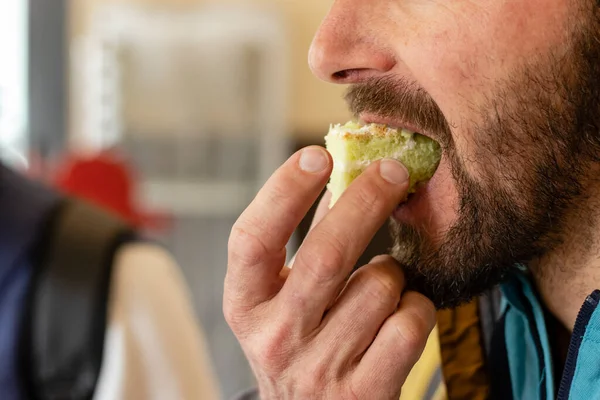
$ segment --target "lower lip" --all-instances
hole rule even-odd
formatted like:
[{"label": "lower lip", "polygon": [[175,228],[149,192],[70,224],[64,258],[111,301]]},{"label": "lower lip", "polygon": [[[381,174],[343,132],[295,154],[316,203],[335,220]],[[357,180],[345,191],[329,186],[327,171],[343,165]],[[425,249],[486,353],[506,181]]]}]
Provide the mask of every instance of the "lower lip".
[{"label": "lower lip", "polygon": [[397,206],[392,215],[395,220],[399,222],[410,222],[415,219],[416,215],[415,210],[417,209],[422,197],[423,197],[422,193],[426,190],[426,185],[422,185],[415,193],[411,194],[405,202]]},{"label": "lower lip", "polygon": [[428,201],[427,199],[435,189],[435,188],[438,183],[436,177],[439,175],[436,173],[429,181],[419,186],[415,193],[411,194],[406,201],[398,206],[393,213],[392,216],[396,221],[413,225],[423,218],[426,217],[430,210],[428,210]]}]

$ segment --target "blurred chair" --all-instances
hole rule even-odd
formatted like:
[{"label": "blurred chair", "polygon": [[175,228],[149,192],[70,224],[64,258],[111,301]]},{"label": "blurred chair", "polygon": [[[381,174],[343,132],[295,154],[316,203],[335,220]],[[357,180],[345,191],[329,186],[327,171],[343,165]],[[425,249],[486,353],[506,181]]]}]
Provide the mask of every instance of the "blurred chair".
[{"label": "blurred chair", "polygon": [[[92,16],[90,32],[72,44],[73,143],[78,149],[97,151],[116,145],[126,154],[140,173],[140,199],[146,207],[165,209],[174,216],[173,229],[161,238],[169,247],[180,262],[193,293],[197,312],[206,332],[225,398],[253,384],[253,376],[242,351],[222,315],[223,282],[227,263],[227,242],[231,226],[268,177],[289,155],[292,150],[287,115],[289,73],[286,54],[289,44],[285,23],[276,10],[266,10],[250,4],[218,5],[195,8],[157,7],[121,4],[97,8]],[[291,240],[288,253],[293,254],[297,245]]]}]

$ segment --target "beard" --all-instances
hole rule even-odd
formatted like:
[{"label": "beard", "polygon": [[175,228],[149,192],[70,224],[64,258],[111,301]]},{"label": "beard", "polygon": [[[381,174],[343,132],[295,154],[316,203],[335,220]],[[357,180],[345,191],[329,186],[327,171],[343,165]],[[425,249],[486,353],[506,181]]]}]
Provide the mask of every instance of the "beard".
[{"label": "beard", "polygon": [[416,290],[430,298],[438,308],[456,307],[502,282],[515,269],[547,254],[565,240],[569,215],[585,203],[586,180],[592,167],[600,161],[600,27],[597,8],[591,4],[574,23],[561,52],[553,51],[521,65],[504,81],[496,83],[493,96],[489,96],[481,107],[472,111],[473,117],[468,124],[473,152],[467,156],[458,153],[447,120],[433,99],[415,83],[389,78],[372,79],[351,87],[346,97],[353,112],[357,115],[367,113],[409,121],[435,135],[442,147],[450,168],[458,196],[456,218],[450,227],[434,241],[423,227],[391,221],[391,228],[394,244],[392,254],[404,268],[408,290]]}]

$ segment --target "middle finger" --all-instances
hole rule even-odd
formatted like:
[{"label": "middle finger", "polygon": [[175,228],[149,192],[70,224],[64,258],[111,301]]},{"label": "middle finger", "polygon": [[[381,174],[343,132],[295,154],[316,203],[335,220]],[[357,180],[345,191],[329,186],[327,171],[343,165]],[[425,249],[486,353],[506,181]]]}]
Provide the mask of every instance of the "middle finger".
[{"label": "middle finger", "polygon": [[319,335],[321,350],[334,349],[339,363],[344,365],[358,357],[369,347],[382,324],[397,309],[405,283],[403,274],[399,265],[391,256],[380,256],[375,258],[367,265],[357,270],[351,277],[339,298],[327,314],[323,322],[323,329]]},{"label": "middle finger", "polygon": [[280,300],[297,315],[300,322],[309,332],[318,326],[327,307],[337,294],[340,284],[344,281],[375,234],[401,201],[406,198],[408,187],[408,172],[399,162],[392,160],[383,160],[373,164],[351,184],[335,205],[315,228],[310,231],[298,252],[290,275],[280,294]]}]

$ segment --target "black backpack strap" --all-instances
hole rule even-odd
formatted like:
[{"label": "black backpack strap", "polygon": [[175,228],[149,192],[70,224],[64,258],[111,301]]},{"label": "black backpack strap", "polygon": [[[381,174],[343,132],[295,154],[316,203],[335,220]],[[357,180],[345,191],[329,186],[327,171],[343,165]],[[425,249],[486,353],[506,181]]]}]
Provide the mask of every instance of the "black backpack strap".
[{"label": "black backpack strap", "polygon": [[113,259],[118,247],[125,242],[133,239],[134,233],[127,225],[115,217],[81,201],[67,199],[56,212],[51,225],[41,243],[40,259],[35,271],[29,295],[22,339],[21,355],[23,379],[30,398],[41,400],[87,400],[93,397],[102,361],[111,275]]}]

